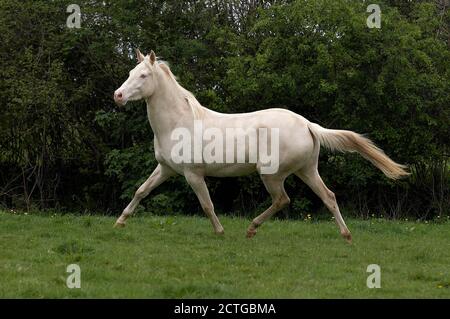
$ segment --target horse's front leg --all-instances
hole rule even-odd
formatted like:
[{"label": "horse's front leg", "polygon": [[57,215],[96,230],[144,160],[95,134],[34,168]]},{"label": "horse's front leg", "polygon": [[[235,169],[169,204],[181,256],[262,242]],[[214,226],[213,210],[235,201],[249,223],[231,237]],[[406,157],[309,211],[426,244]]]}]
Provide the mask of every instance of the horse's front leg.
[{"label": "horse's front leg", "polygon": [[117,220],[114,226],[117,227],[124,227],[127,218],[131,215],[138,205],[140,201],[144,198],[154,189],[161,184],[171,176],[175,175],[174,171],[168,167],[159,164],[150,176],[139,188],[136,192],[132,200],[124,210],[121,215]]},{"label": "horse's front leg", "polygon": [[224,234],[224,230],[219,220],[214,211],[214,207],[210,197],[208,189],[203,176],[190,172],[185,173],[185,177],[188,183],[191,187],[197,196],[203,210],[209,218],[213,226],[214,230],[216,234]]}]

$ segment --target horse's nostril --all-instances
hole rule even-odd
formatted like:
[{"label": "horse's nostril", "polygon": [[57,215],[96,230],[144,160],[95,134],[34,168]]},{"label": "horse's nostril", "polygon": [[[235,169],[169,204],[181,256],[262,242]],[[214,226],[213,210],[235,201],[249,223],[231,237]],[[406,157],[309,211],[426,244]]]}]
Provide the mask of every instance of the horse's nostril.
[{"label": "horse's nostril", "polygon": [[122,97],[122,93],[118,93],[117,97],[121,99]]}]

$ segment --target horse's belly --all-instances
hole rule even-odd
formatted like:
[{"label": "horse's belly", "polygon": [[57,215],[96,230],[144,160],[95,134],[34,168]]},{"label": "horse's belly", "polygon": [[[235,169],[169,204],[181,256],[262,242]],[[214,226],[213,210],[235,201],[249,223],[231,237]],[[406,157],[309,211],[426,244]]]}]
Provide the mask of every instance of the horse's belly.
[{"label": "horse's belly", "polygon": [[256,164],[252,163],[238,163],[220,164],[216,164],[205,164],[204,170],[206,176],[218,177],[241,176],[250,174],[256,171]]}]

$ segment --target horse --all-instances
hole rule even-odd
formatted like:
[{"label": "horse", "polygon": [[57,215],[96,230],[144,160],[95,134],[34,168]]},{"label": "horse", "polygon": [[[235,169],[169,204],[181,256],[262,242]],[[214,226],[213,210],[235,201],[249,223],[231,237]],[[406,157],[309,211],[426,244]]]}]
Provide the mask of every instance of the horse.
[{"label": "horse", "polygon": [[[284,188],[284,182],[287,177],[294,174],[310,187],[333,215],[342,236],[347,242],[352,243],[352,236],[340,212],[335,195],[324,183],[318,172],[319,147],[323,146],[332,151],[357,152],[379,169],[390,179],[398,179],[409,174],[405,165],[398,164],[391,159],[369,139],[360,134],[347,130],[327,129],[287,109],[273,108],[247,113],[228,114],[216,112],[201,105],[192,93],[180,85],[167,63],[157,58],[153,50],[145,56],[136,48],[137,64],[129,73],[129,77],[114,93],[114,101],[119,107],[124,105],[129,101],[146,100],[148,119],[154,135],[154,151],[158,165],[147,179],[136,191],[133,198],[116,221],[114,227],[124,227],[127,219],[137,207],[139,202],[165,181],[176,174],[183,175],[197,197],[204,212],[209,218],[216,234],[224,234],[224,229],[215,213],[213,204],[205,180],[207,176],[217,177],[240,176],[258,172],[263,183],[272,200],[270,207],[253,219],[248,227],[246,236],[251,239],[263,223],[291,202]],[[216,133],[225,133],[228,128],[235,128],[247,133],[249,129],[270,129],[278,131],[278,164],[275,172],[263,172],[264,164],[259,152],[254,162],[236,160],[236,154],[229,156],[235,161],[217,162],[205,161],[200,154],[200,161],[180,161],[175,159],[173,149],[179,141],[174,138],[173,132],[179,128],[195,135],[195,123],[200,122],[206,128],[214,129]],[[246,157],[250,155],[246,139],[244,145]],[[231,152],[231,148],[223,147],[225,154]],[[266,141],[273,141],[275,135],[271,135]],[[262,137],[257,137],[259,143]]]}]

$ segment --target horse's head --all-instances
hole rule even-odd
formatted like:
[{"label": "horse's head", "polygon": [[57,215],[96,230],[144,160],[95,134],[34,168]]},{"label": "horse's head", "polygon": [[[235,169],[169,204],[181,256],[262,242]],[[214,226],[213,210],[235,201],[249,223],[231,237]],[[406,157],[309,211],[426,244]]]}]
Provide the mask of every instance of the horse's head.
[{"label": "horse's head", "polygon": [[117,104],[123,106],[129,101],[138,100],[149,97],[153,94],[156,85],[155,68],[156,56],[153,51],[145,57],[137,48],[136,50],[138,63],[136,67],[129,72],[129,77],[121,86],[121,87],[114,92],[114,99]]}]

